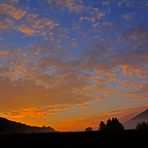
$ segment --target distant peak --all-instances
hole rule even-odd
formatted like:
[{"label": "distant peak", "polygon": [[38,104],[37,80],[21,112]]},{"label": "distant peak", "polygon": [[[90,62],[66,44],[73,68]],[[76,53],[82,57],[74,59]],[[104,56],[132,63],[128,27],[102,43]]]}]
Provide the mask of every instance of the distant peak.
[{"label": "distant peak", "polygon": [[134,117],[131,119],[129,120],[136,120],[142,118],[148,119],[148,109],[147,109],[142,112],[138,114]]},{"label": "distant peak", "polygon": [[144,111],[139,114],[148,114],[148,109],[145,109]]},{"label": "distant peak", "polygon": [[135,129],[137,124],[143,122],[147,122],[148,120],[148,108],[144,110],[132,118],[125,122],[125,125],[127,129]]},{"label": "distant peak", "polygon": [[148,107],[147,109],[143,112],[148,112]]}]

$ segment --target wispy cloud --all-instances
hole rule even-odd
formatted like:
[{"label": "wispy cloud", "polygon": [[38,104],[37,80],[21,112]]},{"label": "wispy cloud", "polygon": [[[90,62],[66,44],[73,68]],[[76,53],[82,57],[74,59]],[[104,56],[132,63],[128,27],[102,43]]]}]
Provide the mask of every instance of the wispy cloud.
[{"label": "wispy cloud", "polygon": [[2,18],[2,20],[0,20],[0,31],[6,30],[12,28],[13,28],[14,24],[13,21],[9,20],[11,19],[6,18]]},{"label": "wispy cloud", "polygon": [[66,7],[67,8],[71,11],[73,11],[80,12],[78,11],[82,10],[83,7],[81,3],[80,2],[82,1],[79,1],[79,3],[74,0],[48,0],[48,4],[50,5],[54,5],[62,7]]},{"label": "wispy cloud", "polygon": [[25,11],[18,7],[10,4],[5,3],[1,3],[3,4],[0,4],[0,11],[3,13],[5,13],[11,16],[12,17],[13,17],[18,20],[22,18],[25,14]]},{"label": "wispy cloud", "polygon": [[0,53],[0,57],[6,57],[10,55],[12,53],[8,50],[1,50]]},{"label": "wispy cloud", "polygon": [[10,119],[16,120],[20,119],[18,120],[22,120],[22,119],[27,117],[36,118],[41,118],[46,116],[46,112],[40,110],[39,108],[35,107],[26,107],[28,108],[24,108],[20,110],[16,110],[15,112],[15,110],[11,112],[8,112],[0,113]]},{"label": "wispy cloud", "polygon": [[23,33],[28,35],[32,35],[35,31],[30,27],[29,28],[26,24],[22,24],[18,26],[17,29],[19,31]]}]

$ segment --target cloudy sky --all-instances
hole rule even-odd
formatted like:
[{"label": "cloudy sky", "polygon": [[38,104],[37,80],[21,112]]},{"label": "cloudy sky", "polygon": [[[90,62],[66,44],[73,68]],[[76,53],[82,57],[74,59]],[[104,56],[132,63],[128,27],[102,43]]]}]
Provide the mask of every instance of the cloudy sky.
[{"label": "cloudy sky", "polygon": [[133,114],[142,110],[148,106],[148,0],[0,0],[0,116],[13,120],[28,124],[40,126],[45,125],[49,125],[58,130],[64,131],[77,130],[82,130],[89,126],[96,128],[100,120],[106,119],[112,116],[117,116],[123,121]]}]

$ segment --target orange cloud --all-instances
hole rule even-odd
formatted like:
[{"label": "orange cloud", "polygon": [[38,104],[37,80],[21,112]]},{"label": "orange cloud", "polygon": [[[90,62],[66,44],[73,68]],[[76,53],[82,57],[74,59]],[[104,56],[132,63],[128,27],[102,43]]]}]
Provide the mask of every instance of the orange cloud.
[{"label": "orange cloud", "polygon": [[83,7],[82,4],[74,2],[76,1],[74,0],[48,0],[48,3],[51,5],[56,5],[62,7],[67,7],[70,11],[74,11],[77,12],[81,11]]},{"label": "orange cloud", "polygon": [[0,6],[0,10],[4,13],[6,13],[18,20],[22,18],[25,14],[25,11],[20,8],[17,7],[13,5],[7,4],[1,4]]},{"label": "orange cloud", "polygon": [[23,108],[19,110],[15,110],[7,112],[2,112],[1,115],[8,118],[9,119],[16,120],[14,121],[22,120],[27,117],[36,118],[40,118],[48,116],[46,115],[48,114],[44,111],[41,111],[39,108],[35,107],[26,107],[28,108]]},{"label": "orange cloud", "polygon": [[19,31],[23,33],[28,35],[32,35],[35,31],[31,28],[25,24],[22,24],[18,26],[17,29]]},{"label": "orange cloud", "polygon": [[8,50],[0,50],[0,57],[5,57],[9,56],[11,52]]},{"label": "orange cloud", "polygon": [[123,75],[128,76],[128,75],[132,75],[141,76],[143,72],[143,68],[138,65],[132,65],[125,63],[126,64],[122,64],[120,65]]},{"label": "orange cloud", "polygon": [[[121,81],[117,83],[118,89],[122,90],[127,89],[129,90],[122,92],[115,93],[117,94],[114,95],[120,96],[118,97],[123,96],[130,97],[136,99],[147,99],[148,95],[147,89],[148,91],[148,86],[146,82],[144,81],[139,82],[134,80],[128,79],[125,80]],[[141,78],[141,77],[143,78],[141,75],[140,80]]]},{"label": "orange cloud", "polygon": [[60,112],[67,111],[71,109],[72,109],[73,106],[69,105],[66,105],[62,104],[64,105],[60,104],[56,104],[54,105],[50,105],[47,110],[48,113],[51,114],[56,114]]},{"label": "orange cloud", "polygon": [[10,28],[13,26],[13,22],[9,19],[8,18],[6,19],[0,20],[0,31],[3,30]]},{"label": "orange cloud", "polygon": [[130,95],[133,95],[133,97],[141,99],[144,98],[142,99],[147,99],[148,97],[148,90],[147,92],[148,88],[148,84],[146,83],[141,83],[139,87],[136,91],[130,93]]},{"label": "orange cloud", "polygon": [[47,18],[39,19],[35,18],[37,19],[33,19],[31,22],[33,25],[34,29],[39,29],[37,30],[44,28],[46,25],[48,28],[49,29],[53,29],[56,25],[54,21]]},{"label": "orange cloud", "polygon": [[46,36],[48,36],[47,33],[48,33],[57,26],[59,25],[53,20],[48,18],[37,18],[37,15],[35,14],[30,14],[27,16],[27,20],[28,24],[30,24],[35,32],[40,35],[48,37]]},{"label": "orange cloud", "polygon": [[[21,31],[28,34],[29,35],[34,34],[32,33],[37,33],[35,34],[43,36],[47,38],[48,38],[50,33],[53,34],[51,31],[53,31],[51,30],[58,26],[58,24],[53,20],[46,17],[42,18],[38,18],[38,14],[34,13],[30,13],[32,14],[27,14],[26,21],[26,23],[21,25],[18,27],[20,31]],[[30,26],[32,27],[29,27]]]}]

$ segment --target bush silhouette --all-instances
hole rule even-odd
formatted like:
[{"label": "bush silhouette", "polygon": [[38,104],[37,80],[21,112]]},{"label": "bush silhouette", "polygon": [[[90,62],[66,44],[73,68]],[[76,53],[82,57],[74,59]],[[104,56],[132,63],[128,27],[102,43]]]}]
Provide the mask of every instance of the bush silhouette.
[{"label": "bush silhouette", "polygon": [[148,121],[147,123],[145,122],[141,122],[143,123],[138,123],[136,127],[137,130],[148,130]]},{"label": "bush silhouette", "polygon": [[115,117],[116,118],[112,118],[112,120],[110,119],[108,119],[106,125],[102,120],[100,123],[99,130],[124,130],[124,126],[120,123],[118,119]]},{"label": "bush silhouette", "polygon": [[93,131],[92,127],[89,127],[84,130],[87,132]]}]

